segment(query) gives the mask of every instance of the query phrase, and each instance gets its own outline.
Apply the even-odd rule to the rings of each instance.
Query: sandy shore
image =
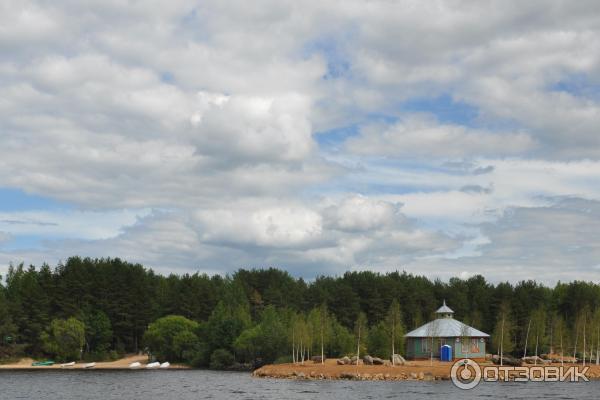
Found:
[[[77,362],[74,367],[61,368],[60,363],[55,364],[51,366],[32,366],[34,360],[30,358],[22,358],[19,362],[0,365],[0,370],[52,370],[56,369],[63,370],[84,369],[85,362]],[[118,360],[109,362],[97,362],[94,369],[110,370],[129,369],[129,365],[135,362],[139,362],[142,364],[140,369],[144,369],[148,361],[147,355],[131,355]],[[186,369],[190,367],[178,364],[172,364],[168,369]]]
[[[428,381],[439,380],[449,380],[452,363],[433,361],[411,361],[402,366],[380,365],[337,365],[336,359],[328,360],[324,364],[309,362],[302,364],[287,364],[267,365],[253,372],[253,376],[267,378],[302,379],[345,379],[368,380],[424,380]],[[589,379],[600,379],[600,366],[592,365],[586,374]],[[492,366],[494,364],[483,362],[479,364]],[[556,367],[561,364],[551,364]],[[523,365],[527,367],[533,367],[530,365]]]

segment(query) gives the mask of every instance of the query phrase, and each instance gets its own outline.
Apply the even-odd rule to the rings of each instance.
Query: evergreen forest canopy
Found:
[[[322,276],[311,282],[291,277],[287,272],[276,269],[241,269],[229,276],[195,274],[161,276],[142,266],[117,259],[94,259],[73,257],[53,268],[45,264],[40,267],[11,266],[0,288],[0,358],[10,359],[25,355],[36,357],[53,357],[59,360],[99,360],[119,357],[123,354],[147,350],[160,361],[183,362],[202,367],[227,368],[234,364],[299,360],[323,353],[327,358],[356,354],[360,331],[360,353],[388,358],[393,351],[404,354],[402,334],[432,319],[444,299],[455,312],[455,318],[492,335],[490,349],[495,352],[503,336],[503,352],[521,356],[527,343],[529,355],[537,345],[539,353],[550,352],[583,356],[583,343],[587,343],[586,356],[591,357],[600,347],[600,285],[586,282],[558,283],[553,289],[532,281],[492,284],[479,275],[466,279],[453,278],[446,282],[399,272],[383,274],[368,271],[348,272],[338,277]],[[500,336],[500,320],[505,334]]]

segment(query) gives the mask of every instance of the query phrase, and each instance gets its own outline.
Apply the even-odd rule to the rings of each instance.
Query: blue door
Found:
[[[440,360],[443,361],[449,362],[453,360],[452,351],[452,347],[449,345],[442,345],[440,349]]]

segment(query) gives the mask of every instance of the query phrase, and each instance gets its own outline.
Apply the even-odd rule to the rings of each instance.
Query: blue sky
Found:
[[[293,3],[265,0],[258,7],[226,1],[208,2],[177,0],[167,3],[77,3],[27,0],[4,5],[0,17],[0,151],[0,275],[11,263],[54,264],[70,256],[121,257],[165,273],[204,272],[225,274],[241,267],[275,266],[309,279],[323,273],[340,274],[349,269],[404,270],[437,278],[483,274],[493,281],[540,278],[548,283],[574,279],[599,280],[600,246],[594,238],[600,236],[600,46],[600,10],[595,2],[573,7],[568,2],[422,3],[376,1],[312,2]]]

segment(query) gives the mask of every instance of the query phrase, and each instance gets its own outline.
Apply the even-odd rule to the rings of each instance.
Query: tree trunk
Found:
[[[564,356],[563,345],[563,341],[562,328],[561,331],[560,341],[561,353],[561,366],[564,366]]]
[[[523,358],[525,358],[527,353],[528,338],[530,330],[531,324],[531,317],[529,320],[527,332],[526,334],[525,345]]]
[[[321,364],[324,364],[324,335],[323,328],[322,326],[321,333]]]
[[[586,362],[586,321],[584,316],[583,336],[583,365],[585,368]]]
[[[535,354],[534,365],[538,366],[537,365],[538,348],[539,339],[539,335],[536,335],[536,339]]]
[[[358,333],[357,350],[357,367],[358,367],[360,359],[360,340],[361,328],[359,323],[358,326]]]
[[[576,362],[576,355],[577,345],[578,337],[577,326],[575,329],[575,334],[576,336],[574,346],[574,351],[572,364]]]
[[[503,366],[503,346],[504,330],[505,316],[503,315],[501,327],[501,334],[500,353],[500,365]]]
[[[395,324],[393,321],[392,332],[392,365],[395,366],[395,342]]]

